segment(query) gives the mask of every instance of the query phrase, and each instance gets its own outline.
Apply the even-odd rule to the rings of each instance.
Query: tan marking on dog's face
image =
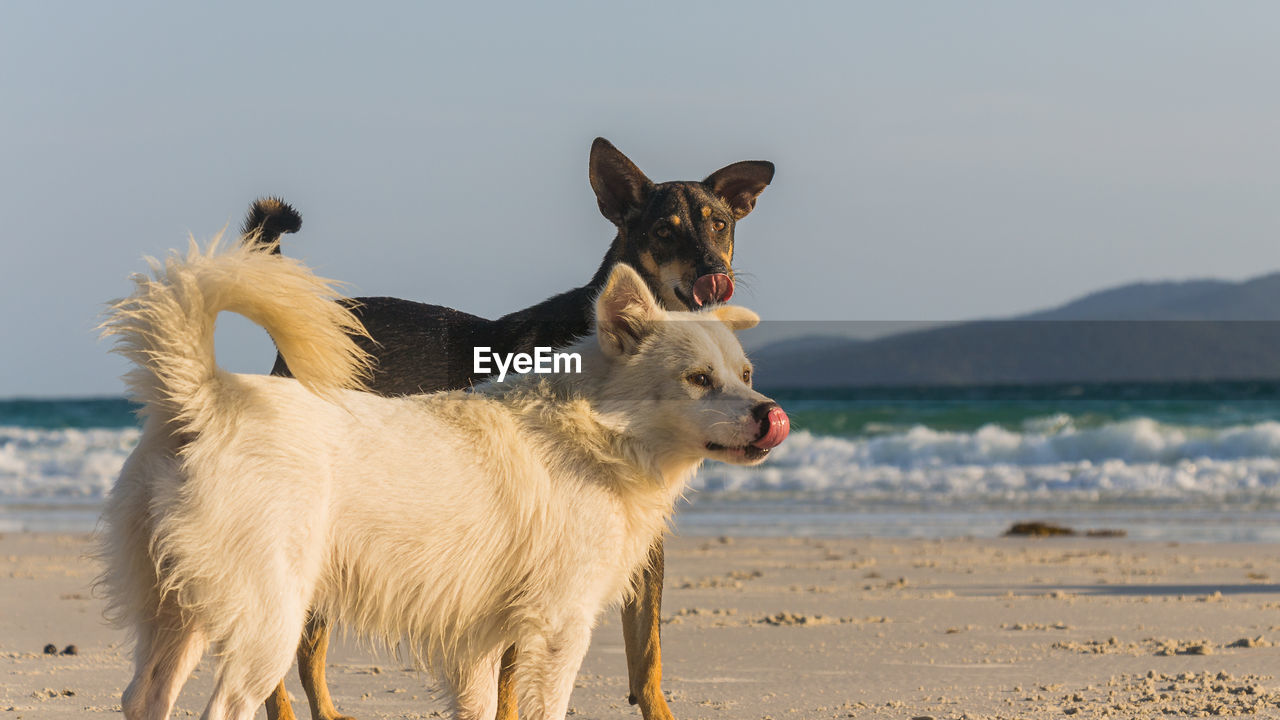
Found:
[[[685,277],[685,269],[681,263],[675,262],[659,263],[650,252],[645,251],[638,254],[639,261],[645,275],[657,283],[656,294],[658,299],[665,308],[678,309],[685,309],[686,305],[675,292],[675,288],[683,287],[692,282]]]
[[[672,214],[668,219],[670,224],[675,227],[679,227],[681,224],[681,220],[678,214]]]
[[[657,277],[659,273],[659,269],[658,264],[650,252],[645,251],[638,254],[640,263],[646,274],[652,277]]]
[[[700,211],[703,218],[709,218],[714,210],[709,206],[703,206]]]
[[[692,285],[691,273],[685,264],[678,262],[669,262],[661,264],[656,275],[660,284],[659,297],[665,307],[675,309],[686,308],[686,304],[676,293],[677,288],[687,287]]]

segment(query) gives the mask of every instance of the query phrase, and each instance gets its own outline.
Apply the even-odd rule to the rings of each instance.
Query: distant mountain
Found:
[[[1020,316],[1018,320],[1208,320],[1280,320],[1280,272],[1237,283],[1217,280],[1196,280],[1180,282],[1135,283],[1093,293],[1056,308]]]
[[[771,365],[777,360],[783,360],[797,354],[820,354],[854,345],[862,344],[865,340],[833,335],[808,335],[770,343],[749,352],[753,364]]]
[[[775,343],[752,354],[761,386],[786,387],[1136,381],[1222,380],[1280,378],[1280,272],[1237,283],[1215,280],[1132,284],[1096,292],[1061,306],[1008,319],[959,323],[867,341],[813,337]]]

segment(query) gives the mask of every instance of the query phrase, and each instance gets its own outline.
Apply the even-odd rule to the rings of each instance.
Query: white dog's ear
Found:
[[[761,321],[758,315],[745,307],[730,305],[720,305],[713,310],[715,316],[732,330],[737,331],[745,330],[755,327]]]
[[[596,320],[598,340],[606,355],[614,356],[633,353],[640,343],[654,328],[662,312],[644,280],[635,270],[625,263],[618,263],[613,268],[604,288],[596,301]]]

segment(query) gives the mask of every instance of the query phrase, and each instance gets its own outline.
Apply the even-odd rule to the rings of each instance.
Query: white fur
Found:
[[[217,243],[153,265],[153,278],[138,278],[135,295],[113,305],[106,331],[138,366],[128,378],[132,395],[145,404],[144,433],[108,500],[101,544],[107,567],[102,579],[114,618],[136,633],[135,675],[123,698],[128,720],[167,718],[181,686],[209,644],[219,654],[216,684],[205,718],[250,718],[288,668],[309,609],[392,646],[402,641],[452,687],[458,717],[491,719],[495,711],[498,664],[504,648],[516,644],[522,717],[562,719],[595,619],[606,605],[620,601],[697,465],[707,456],[746,463],[740,450],[758,435],[751,408],[767,400],[741,379],[747,362],[731,330],[757,321],[745,308],[678,314],[662,311],[633,269],[617,266],[597,304],[598,335],[573,348],[583,356],[584,374],[522,378],[460,392],[392,399],[355,391],[367,360],[347,335],[360,325],[335,300],[334,288],[294,261],[245,246],[220,249]],[[229,374],[214,365],[213,320],[221,309],[241,313],[267,328],[299,380]],[[695,371],[714,375],[715,387],[697,387],[688,380]]]

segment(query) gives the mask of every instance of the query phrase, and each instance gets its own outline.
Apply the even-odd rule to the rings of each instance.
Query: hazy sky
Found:
[[[952,3],[785,3],[738,0],[731,3],[204,3],[7,2],[0,9],[0,397],[120,394],[123,364],[92,331],[103,302],[125,293],[141,258],[236,225],[253,197],[279,193],[304,213],[304,232],[285,240],[285,251],[351,283],[354,294],[397,295],[496,316],[587,281],[612,237],[586,182],[588,147],[597,134],[609,138],[655,180],[698,179],[733,160],[770,159],[779,170],[754,213],[739,225],[736,267],[753,275],[736,297],[768,319],[940,320],[1003,315],[1054,305],[1091,290],[1137,279],[1246,276],[1280,268],[1280,42],[1280,4],[1268,2]],[[219,348],[229,367],[266,371],[272,362],[269,343],[234,328]]]

